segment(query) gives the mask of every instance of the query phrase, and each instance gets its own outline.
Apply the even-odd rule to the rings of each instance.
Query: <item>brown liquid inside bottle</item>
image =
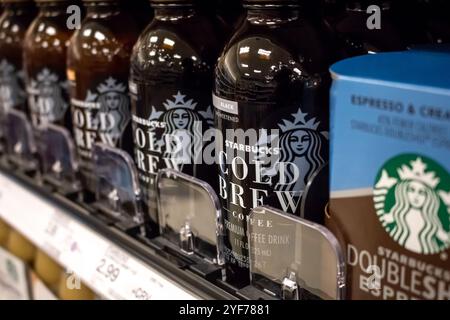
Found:
[[[304,192],[315,175],[321,173],[328,159],[328,97],[330,81],[328,69],[332,55],[323,34],[308,21],[296,1],[274,0],[248,0],[243,3],[248,9],[247,17],[226,47],[217,65],[215,79],[215,127],[222,133],[223,141],[218,141],[216,153],[219,157],[218,179],[219,185],[217,192],[222,204],[225,233],[225,257],[228,280],[242,287],[249,281],[247,222],[266,226],[270,234],[271,221],[256,221],[248,219],[251,209],[263,205],[268,205],[292,214],[298,214]],[[321,220],[321,211],[317,210],[311,218],[317,221]],[[326,186],[322,186],[323,194],[327,194]]]
[[[14,1],[3,1],[4,7],[4,11],[0,18],[0,122],[4,121],[5,112],[12,108],[16,108],[26,112],[26,95],[24,83],[24,78],[22,62],[22,55],[23,43],[26,31],[35,16],[35,8],[32,1]],[[4,124],[0,124],[0,131],[3,131]]]
[[[67,48],[72,32],[66,27],[67,15],[66,11],[69,1],[62,1],[40,0],[37,3],[40,9],[39,14],[31,25],[25,37],[24,50],[24,68],[25,70],[29,112],[33,125],[37,126],[44,125],[48,123],[55,123],[65,126],[70,130],[71,126],[71,119],[69,109],[68,84],[66,73],[66,54]]]
[[[203,134],[213,125],[212,93],[214,67],[221,45],[221,36],[212,21],[202,13],[192,0],[152,0],[151,2],[155,9],[155,18],[140,37],[133,51],[131,63],[130,89],[132,96],[133,132],[135,143],[135,160],[144,196],[145,209],[151,219],[150,226],[157,231],[156,179],[158,171],[166,168],[173,169],[198,178],[212,184],[216,181],[214,176],[215,167],[199,160],[206,145],[214,142],[202,140]]]
[[[130,125],[130,103],[128,93],[128,81],[131,51],[139,33],[139,28],[135,20],[130,13],[122,10],[119,1],[111,0],[106,1],[84,0],[84,4],[87,8],[87,16],[83,21],[80,29],[76,31],[71,39],[68,51],[68,63],[67,76],[69,80],[73,134],[80,161],[80,166],[85,189],[89,192],[95,191],[92,173],[92,148],[94,143],[98,142],[130,151],[132,147],[132,141]]]

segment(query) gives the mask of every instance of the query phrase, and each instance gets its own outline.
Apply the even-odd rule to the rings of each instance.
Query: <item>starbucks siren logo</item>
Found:
[[[26,98],[26,94],[23,88],[23,72],[17,69],[10,63],[6,60],[2,59],[0,63],[0,112],[5,113],[9,110],[17,107],[21,105],[25,102]]]
[[[321,122],[314,117],[310,117],[307,113],[302,112],[301,108],[298,108],[297,112],[290,115],[293,120],[291,121],[284,119],[278,125],[280,134],[267,136],[264,132],[260,138],[258,144],[259,147],[278,145],[280,149],[279,157],[272,167],[265,171],[266,176],[274,176],[278,174],[279,163],[292,164],[283,172],[285,176],[280,180],[287,181],[295,181],[295,183],[287,184],[280,183],[275,186],[275,190],[280,191],[299,191],[304,189],[307,184],[326,162],[324,152],[327,146],[328,132],[319,130]],[[268,163],[267,155],[258,156],[258,159]]]
[[[101,122],[100,119],[103,115],[107,115],[108,123],[102,126],[109,128],[105,130],[112,137],[114,141],[118,141],[121,137],[131,117],[129,103],[129,98],[127,92],[127,87],[126,85],[111,77],[109,77],[97,87],[97,93],[92,93],[89,89],[86,98],[86,102],[97,102],[100,104],[100,108],[96,118],[94,121]],[[114,142],[115,145],[118,142]]]
[[[384,228],[396,242],[410,251],[422,254],[437,254],[450,247],[450,176],[444,168],[434,161],[426,157],[409,154],[405,154],[390,159],[383,167],[377,177],[373,197],[376,212]]]
[[[156,111],[156,107],[152,106],[152,110],[148,121],[156,120],[165,123],[165,130],[160,140],[156,142],[157,151],[163,154],[163,158],[171,159],[177,163],[178,170],[182,172],[184,164],[192,164],[196,150],[201,156],[201,151],[203,146],[202,137],[202,133],[203,129],[200,123],[205,123],[208,127],[212,127],[214,122],[213,110],[209,105],[206,111],[197,110],[197,103],[192,99],[187,99],[185,95],[178,91],[176,95],[173,95],[174,100],[167,99],[163,104],[165,111]]]
[[[37,125],[44,123],[54,122],[62,120],[64,117],[68,108],[68,104],[65,97],[67,93],[67,81],[59,81],[59,76],[45,67],[41,72],[38,73],[36,79],[31,78],[29,86],[27,87],[27,91],[29,99],[29,106],[32,113],[32,119],[34,124]]]

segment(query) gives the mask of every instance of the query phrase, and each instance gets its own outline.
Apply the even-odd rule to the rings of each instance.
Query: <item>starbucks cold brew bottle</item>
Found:
[[[215,126],[222,134],[223,141],[217,138],[217,152],[219,159],[219,187],[217,192],[222,204],[225,221],[226,238],[225,242],[228,277],[233,282],[245,284],[249,279],[248,260],[248,243],[246,235],[246,221],[251,209],[264,204],[278,208],[290,213],[297,213],[306,186],[327,162],[328,144],[328,95],[330,79],[328,75],[329,57],[321,34],[305,20],[297,0],[248,0],[243,2],[248,11],[246,19],[225,49],[218,63],[214,87]],[[270,232],[271,221],[251,221],[266,226]]]
[[[87,191],[94,192],[94,186],[92,173],[91,150],[95,142],[103,143],[109,146],[118,147],[131,152],[132,144],[130,121],[130,105],[128,93],[129,62],[132,48],[138,36],[139,31],[136,22],[129,13],[121,10],[120,2],[116,0],[83,0],[84,4],[87,8],[87,16],[83,21],[80,29],[75,32],[70,41],[67,64],[68,64],[67,75],[69,81],[73,132],[74,138],[78,153],[84,186]]]
[[[66,76],[66,53],[68,44],[72,31],[67,28],[66,23],[68,17],[66,10],[71,3],[67,0],[36,0],[39,10],[38,15],[29,28],[25,38],[24,47],[24,67],[26,78],[26,88],[28,95],[28,102],[29,112],[33,125],[37,126],[44,125],[48,123],[56,123],[71,128],[70,121],[68,90],[68,82]]]
[[[24,83],[24,78],[22,62],[22,56],[23,42],[26,31],[35,16],[35,8],[32,0],[4,0],[0,2],[4,5],[4,11],[0,19],[0,120],[3,120],[5,112],[12,108],[16,108],[26,112],[26,95]]]
[[[155,186],[155,179],[159,169],[170,168],[191,175],[211,183],[214,175],[213,155],[209,165],[205,164],[201,154],[207,143],[213,146],[213,141],[205,141],[203,135],[214,123],[211,91],[213,83],[214,66],[220,51],[221,43],[212,22],[200,12],[193,0],[152,0],[151,3],[155,11],[155,18],[140,37],[134,48],[131,63],[130,88],[132,104],[132,118],[135,149],[135,160],[138,170],[147,210],[154,225],[157,221]]]

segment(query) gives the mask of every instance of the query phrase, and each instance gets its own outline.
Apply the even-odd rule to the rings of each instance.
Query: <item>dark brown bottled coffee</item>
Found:
[[[56,123],[64,126],[70,130],[71,128],[71,119],[69,109],[68,83],[66,75],[66,56],[67,48],[72,31],[67,28],[67,17],[66,9],[71,2],[62,0],[36,0],[39,10],[38,15],[29,28],[25,38],[24,47],[24,67],[26,78],[26,86],[28,97],[28,104],[30,117],[34,126],[44,125],[48,123]]]
[[[407,49],[407,43],[402,34],[400,28],[396,25],[392,8],[391,1],[381,0],[349,0],[346,5],[346,9],[342,16],[335,21],[333,26],[347,57],[388,51],[400,51]],[[381,18],[380,29],[373,28],[372,22],[376,20],[369,20],[370,29],[368,26],[368,20],[373,13],[367,13],[367,8],[372,5],[376,5],[380,9],[379,13]]]
[[[147,210],[156,231],[157,217],[155,187],[155,178],[160,169],[171,168],[210,182],[214,175],[214,158],[208,166],[203,163],[202,154],[204,144],[203,135],[214,123],[211,90],[212,91],[214,67],[222,45],[219,35],[215,33],[216,29],[211,21],[200,12],[192,0],[152,0],[151,3],[155,11],[155,17],[140,37],[134,49],[131,61],[130,92],[132,96],[132,118],[135,149],[135,160],[138,170]],[[210,146],[214,142],[209,140]]]
[[[251,208],[263,205],[269,205],[293,214],[298,214],[303,193],[309,182],[325,166],[328,156],[328,107],[330,50],[326,47],[323,34],[319,33],[305,18],[297,1],[275,0],[248,0],[243,2],[248,10],[246,18],[225,49],[218,63],[214,87],[215,126],[222,134],[222,143],[218,140],[217,152],[220,164],[218,173],[219,185],[217,192],[221,200],[225,222],[225,257],[227,264],[228,277],[231,281],[242,285],[248,282],[249,276],[247,229],[246,225]],[[272,221],[249,221],[266,226],[269,234]],[[325,186],[323,192],[328,193]]]
[[[12,108],[16,108],[26,112],[26,95],[24,81],[23,64],[22,57],[23,43],[26,31],[34,18],[36,13],[35,7],[32,1],[4,0],[1,2],[4,6],[4,11],[0,19],[0,115],[2,118],[6,111]]]
[[[87,16],[83,21],[80,29],[76,31],[70,41],[67,64],[68,64],[67,75],[70,87],[71,111],[74,138],[80,161],[82,175],[87,191],[94,191],[92,172],[91,151],[94,143],[99,142],[124,149],[131,152],[132,144],[130,121],[130,106],[128,90],[129,64],[132,48],[139,34],[139,29],[135,20],[129,13],[122,10],[119,1],[113,0],[86,0],[82,2],[87,7]]]

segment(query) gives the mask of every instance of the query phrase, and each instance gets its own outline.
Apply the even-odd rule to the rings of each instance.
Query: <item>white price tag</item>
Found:
[[[41,245],[43,250],[49,253],[53,258],[57,260],[61,260],[61,255],[71,255],[76,254],[79,250],[78,241],[77,243],[76,236],[71,225],[71,220],[67,217],[61,214],[54,213],[48,220],[43,232]]]
[[[146,266],[141,262],[129,256],[122,250],[114,246],[109,246],[106,250],[102,258],[98,260],[93,277],[92,282],[94,282],[99,286],[103,286],[107,287],[106,293],[107,297],[134,300],[143,300],[182,299],[191,300],[196,298],[192,295]]]
[[[14,228],[19,231],[30,240],[36,244],[43,243],[44,239],[42,237],[43,233],[56,209],[38,196],[14,182],[11,179],[0,173],[0,216]]]
[[[178,299],[195,299],[197,298],[178,285],[127,253],[85,225],[73,219],[67,214],[4,175],[0,173],[0,216],[12,226],[23,234],[62,265],[82,279],[85,283],[103,297],[111,299],[143,299],[147,300]]]

